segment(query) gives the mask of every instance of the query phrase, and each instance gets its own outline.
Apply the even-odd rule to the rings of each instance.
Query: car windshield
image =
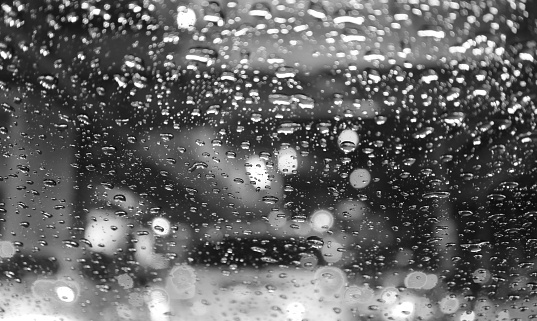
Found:
[[[286,320],[290,321],[413,320],[525,320],[536,318],[537,258],[537,3],[532,0],[191,0],[13,0],[0,3],[0,143],[0,316],[1,320],[204,320]]]

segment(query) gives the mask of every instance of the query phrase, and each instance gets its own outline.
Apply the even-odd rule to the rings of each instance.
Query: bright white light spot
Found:
[[[387,304],[388,305],[394,304],[397,300],[399,296],[399,291],[395,288],[386,288],[382,293],[380,297],[383,303]]]
[[[153,304],[149,304],[148,307],[150,313],[150,317],[151,321],[169,321],[170,319],[169,315],[168,315],[170,311],[170,307],[168,303],[160,302],[159,303]]]
[[[356,148],[357,147],[359,138],[357,133],[354,131],[349,129],[345,129],[339,134],[338,139],[338,145],[340,148],[344,153],[348,153],[353,152]]]
[[[170,234],[171,230],[171,226],[170,221],[165,218],[161,217],[157,217],[152,220],[151,225],[152,228],[154,233],[158,235],[163,236]]]
[[[250,180],[250,183],[254,185],[257,188],[264,190],[271,187],[271,183],[268,171],[264,160],[257,156],[252,156],[254,157],[250,157],[246,164],[246,170]]]
[[[197,20],[195,12],[190,8],[188,8],[184,6],[180,6],[177,10],[177,23],[179,28],[184,29],[188,29],[193,28]]]
[[[474,321],[476,317],[475,312],[471,311],[472,312],[463,312],[460,317],[460,321]]]
[[[364,188],[368,186],[371,180],[371,175],[369,171],[367,169],[359,168],[360,169],[356,169],[350,174],[349,179],[352,186],[356,189],[360,189]]]
[[[278,170],[283,174],[293,174],[296,172],[298,164],[298,159],[296,149],[289,147],[287,148],[283,148],[279,150],[278,157]]]
[[[405,301],[404,301],[400,303],[392,307],[392,308],[388,314],[390,320],[408,320],[412,319],[411,317],[414,312],[415,307],[413,302]]]
[[[311,218],[310,218],[312,229],[318,232],[325,232],[329,230],[332,226],[334,222],[333,214],[325,210],[318,210],[312,214]]]
[[[91,243],[90,250],[96,252],[104,253],[109,255],[113,255],[117,248],[126,244],[128,232],[127,229],[127,220],[122,219],[114,216],[113,212],[108,212],[100,210],[92,210],[89,214],[90,219],[87,224],[85,230],[85,238]]]
[[[288,320],[293,321],[300,321],[304,319],[304,316],[306,312],[306,308],[305,307],[302,303],[298,302],[292,302],[287,305],[286,309],[286,313]]]
[[[64,302],[73,302],[76,298],[76,294],[74,290],[69,287],[65,286],[60,286],[56,288],[56,293],[59,299]]]
[[[161,288],[153,288],[149,293],[148,298],[149,304],[152,305],[167,304],[169,301],[169,296],[166,290],[165,290]]]

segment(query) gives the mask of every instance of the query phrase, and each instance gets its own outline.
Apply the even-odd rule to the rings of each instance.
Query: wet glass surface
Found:
[[[6,320],[440,320],[525,320],[536,318],[537,130],[537,4],[531,0],[458,1],[440,0],[322,0],[223,1],[146,0],[14,1],[0,3],[0,148],[3,158],[0,170],[0,319]]]

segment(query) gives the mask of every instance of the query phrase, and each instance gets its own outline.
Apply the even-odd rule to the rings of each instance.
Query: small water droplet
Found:
[[[62,243],[63,244],[67,247],[71,248],[75,248],[79,247],[79,243],[73,240],[63,240]]]
[[[208,168],[208,164],[204,162],[197,162],[193,164],[189,169],[190,172],[193,172],[198,169],[204,169]]]

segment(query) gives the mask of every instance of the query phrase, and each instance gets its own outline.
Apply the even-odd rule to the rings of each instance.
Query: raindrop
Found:
[[[316,249],[320,249],[323,247],[324,243],[323,239],[321,237],[315,236],[311,236],[307,238],[307,242],[312,248]]]
[[[375,62],[384,61],[386,58],[384,54],[378,49],[374,49],[367,51],[363,57],[365,61],[371,62]]]
[[[326,8],[325,8],[320,0],[311,0],[310,3],[309,9],[307,11],[308,14],[316,18],[321,20],[325,20],[326,19],[328,14]]]
[[[266,203],[267,204],[276,204],[279,200],[279,198],[275,196],[267,195],[262,197],[262,201]]]
[[[125,202],[127,200],[125,195],[121,194],[116,194],[115,196],[114,194],[113,200],[119,202]]]
[[[13,114],[15,112],[15,108],[8,104],[4,102],[0,104],[2,108],[2,110],[4,110],[6,112]]]
[[[249,15],[255,17],[267,19],[271,19],[273,17],[272,16],[269,4],[262,2],[258,2],[253,5],[249,11]]]
[[[297,73],[295,69],[293,67],[281,66],[275,72],[276,77],[280,79],[290,78],[294,78]]]
[[[444,191],[440,191],[436,192],[431,192],[425,193],[421,196],[425,199],[444,199],[449,197],[450,196],[450,192]]]
[[[348,24],[361,25],[364,23],[365,19],[363,15],[357,10],[347,9],[348,10],[341,9],[339,15],[337,15],[333,18],[333,22],[336,24]]]
[[[124,67],[125,71],[144,71],[145,69],[143,59],[132,54],[128,54],[124,56]]]
[[[0,59],[5,60],[9,60],[11,59],[13,55],[13,51],[11,47],[7,44],[4,42],[0,41]]]
[[[189,172],[194,172],[196,170],[200,169],[204,169],[208,168],[208,164],[204,162],[196,162],[189,168]]]
[[[413,134],[412,137],[416,139],[421,139],[426,137],[434,132],[434,128],[430,127],[426,127]]]
[[[205,14],[203,18],[205,21],[214,23],[218,25],[218,26],[222,26],[224,23],[224,16],[221,8],[218,2],[211,1],[204,9]]]
[[[441,26],[424,25],[417,33],[419,37],[432,38],[436,39],[434,40],[439,40],[445,38],[445,33]]]
[[[275,105],[285,105],[283,106],[291,105],[291,104],[293,101],[293,96],[289,95],[279,94],[270,94],[268,98],[269,102]]]
[[[201,47],[194,47],[190,49],[188,53],[185,57],[186,60],[194,62],[202,63],[208,66],[210,66],[214,64],[215,63],[218,56],[215,50],[207,48]]]
[[[50,90],[55,89],[57,88],[58,80],[57,78],[51,75],[42,75],[44,76],[39,76],[38,79],[39,84],[45,89]]]
[[[63,244],[67,247],[70,248],[75,248],[79,247],[79,243],[73,240],[63,240],[62,243]]]
[[[341,150],[346,154],[353,152],[356,148],[359,140],[358,135],[355,131],[348,129],[346,129],[341,132],[338,137],[338,144]]]
[[[306,95],[302,94],[296,94],[292,96],[292,99],[297,102],[299,107],[303,109],[313,109],[315,105],[315,100],[312,98]]]
[[[466,116],[464,113],[460,112],[453,112],[453,113],[446,115],[443,119],[444,123],[445,123],[452,126],[459,126],[463,125],[464,120]]]

